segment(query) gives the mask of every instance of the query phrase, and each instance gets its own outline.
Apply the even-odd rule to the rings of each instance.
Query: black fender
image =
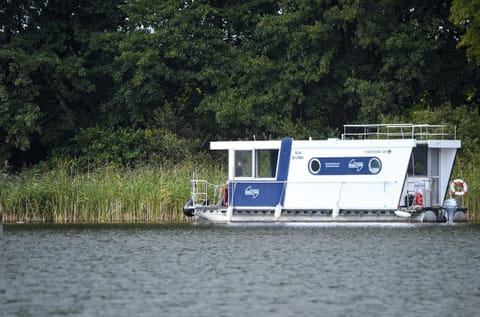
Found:
[[[193,217],[195,209],[193,205],[193,200],[191,199],[187,201],[187,202],[184,206],[183,211],[185,216],[189,217]]]

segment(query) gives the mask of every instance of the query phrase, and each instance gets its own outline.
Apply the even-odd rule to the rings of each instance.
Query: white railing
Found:
[[[421,124],[361,124],[355,125],[344,125],[344,131],[342,135],[342,139],[415,139],[419,140],[440,139],[456,139],[456,126]]]
[[[222,196],[221,188],[222,190],[222,185],[216,185],[208,183],[208,181],[204,180],[191,180],[192,188],[192,201],[194,206],[208,205],[215,204],[221,200]]]
[[[440,206],[442,197],[439,197],[439,177],[437,176],[424,177],[422,176],[414,177],[416,176],[408,176],[406,183],[406,195],[410,194],[414,196],[417,192],[421,192],[423,197],[423,206],[425,207]],[[406,207],[412,207],[408,202]]]

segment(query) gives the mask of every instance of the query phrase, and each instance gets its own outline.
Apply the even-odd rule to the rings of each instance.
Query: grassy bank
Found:
[[[190,195],[191,188],[192,164],[185,163],[172,168],[158,167],[144,167],[133,169],[123,169],[106,167],[87,172],[76,172],[71,164],[65,163],[51,169],[34,168],[16,176],[1,176],[0,189],[0,209],[5,223],[14,222],[96,223],[135,222],[158,222],[187,221],[183,214],[183,206]],[[469,221],[480,222],[480,168],[473,162],[463,162],[460,158],[451,177],[464,178],[468,183],[469,189],[465,199],[465,204],[468,209]],[[203,165],[195,167],[196,178],[209,180],[216,184],[222,183],[226,176],[225,167]]]
[[[74,172],[68,162],[51,170],[45,171],[38,169],[33,169],[16,176],[2,176],[2,181],[0,185],[0,209],[5,223],[14,222],[46,222],[67,223],[144,222],[185,221],[183,214],[183,206],[190,195],[190,181],[192,174],[192,164],[186,164],[180,165],[173,168],[147,167],[132,169],[122,169],[107,167],[87,172]],[[224,174],[221,168],[199,166],[195,168],[196,176],[216,180],[220,183]]]

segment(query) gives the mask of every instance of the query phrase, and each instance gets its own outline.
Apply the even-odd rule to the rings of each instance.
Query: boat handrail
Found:
[[[407,139],[428,140],[432,139],[439,140],[452,138],[456,141],[456,126],[424,124],[413,124],[409,123],[407,124],[348,124],[344,125],[344,130],[342,136],[342,140],[351,139]]]
[[[207,205],[213,203],[217,203],[221,197],[221,188],[223,185],[212,184],[205,180],[200,180],[192,179],[191,181],[192,185],[192,189],[191,194],[192,203],[194,206],[203,205]]]

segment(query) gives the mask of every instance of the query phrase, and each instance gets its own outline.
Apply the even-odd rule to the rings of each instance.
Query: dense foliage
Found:
[[[463,35],[461,40],[458,44],[459,47],[467,47],[467,55],[470,60],[475,60],[476,63],[480,65],[480,0],[453,0],[450,19],[456,24],[466,31],[464,35]]]
[[[0,158],[6,167],[20,168],[24,165],[59,157],[75,158],[85,166],[109,163],[127,166],[138,164],[177,162],[202,149],[212,139],[271,138],[285,135],[321,137],[334,135],[344,123],[379,122],[383,116],[400,117],[420,109],[432,111],[446,107],[478,111],[479,72],[478,1],[456,0],[452,1],[348,0],[301,0],[297,1],[267,0],[217,1],[129,0],[5,0],[0,3]],[[469,125],[470,139],[479,138],[475,124]],[[455,123],[461,125],[466,118],[455,118]]]

